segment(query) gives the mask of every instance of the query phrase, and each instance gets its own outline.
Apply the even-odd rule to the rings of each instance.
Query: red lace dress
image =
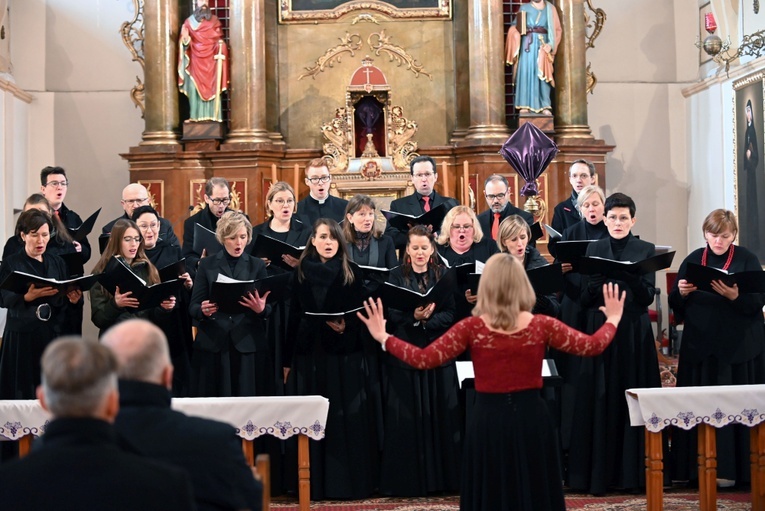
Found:
[[[469,349],[475,370],[475,387],[478,395],[473,413],[469,416],[463,455],[460,510],[467,511],[526,510],[530,511],[565,510],[557,441],[547,408],[538,391],[542,386],[541,367],[546,347],[550,346],[564,352],[585,356],[599,355],[609,345],[617,329],[607,322],[593,335],[583,334],[550,317],[537,314],[525,329],[509,334],[491,331],[480,317],[472,317],[462,320],[426,348],[420,349],[392,336],[387,339],[386,348],[391,354],[415,367],[423,369],[436,367]]]

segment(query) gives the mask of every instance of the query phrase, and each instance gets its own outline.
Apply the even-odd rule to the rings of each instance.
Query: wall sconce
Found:
[[[706,53],[712,57],[714,62],[720,65],[724,64],[726,75],[728,73],[731,62],[743,56],[750,56],[759,57],[765,50],[765,30],[761,30],[749,35],[744,36],[739,46],[735,51],[731,52],[731,44],[729,36],[724,42],[719,36],[715,34],[717,27],[713,14],[708,12],[705,16],[705,27],[710,35],[701,42],[699,37],[695,44],[697,48],[703,49]]]

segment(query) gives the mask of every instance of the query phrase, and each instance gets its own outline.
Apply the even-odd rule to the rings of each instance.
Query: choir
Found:
[[[311,443],[311,498],[359,499],[375,494],[416,497],[461,491],[463,511],[513,503],[519,509],[563,509],[557,490],[560,481],[572,489],[599,494],[615,489],[634,491],[645,486],[643,432],[629,425],[623,390],[632,387],[660,387],[659,368],[648,311],[656,296],[655,273],[580,266],[583,256],[635,262],[655,256],[656,246],[631,234],[636,218],[636,203],[622,192],[606,197],[587,162],[577,160],[571,168],[572,198],[556,207],[556,223],[563,233],[550,247],[559,267],[559,288],[525,296],[526,277],[502,291],[481,272],[496,260],[515,261],[526,272],[549,265],[533,244],[529,219],[507,201],[507,181],[496,175],[485,182],[488,210],[481,215],[433,191],[438,175],[432,158],[420,157],[411,166],[416,193],[393,202],[391,211],[419,216],[445,204],[442,225],[378,229],[376,202],[364,194],[344,201],[328,194],[331,177],[324,161],[311,161],[305,172],[310,195],[300,203],[289,183],[273,182],[266,198],[267,221],[253,228],[245,214],[230,209],[231,193],[227,180],[213,177],[205,188],[206,207],[185,221],[182,248],[169,225],[149,204],[145,188],[135,184],[124,188],[122,203],[125,215],[104,226],[105,247],[94,269],[98,282],[88,289],[60,282],[79,275],[91,252],[81,218],[63,205],[68,182],[64,168],[47,166],[41,173],[42,193],[28,198],[13,236],[6,243],[0,268],[0,306],[9,310],[0,353],[0,399],[31,399],[40,378],[40,354],[55,336],[82,332],[82,291],[90,291],[91,320],[102,331],[129,318],[146,318],[166,333],[175,372],[172,392],[177,396],[323,395],[331,400],[325,440]],[[720,385],[765,383],[763,308],[765,293],[748,292],[715,279],[706,291],[691,279],[693,266],[709,266],[730,272],[762,270],[756,255],[733,243],[739,228],[732,212],[716,209],[703,223],[707,245],[686,257],[669,302],[686,324],[678,385]],[[721,436],[720,474],[731,481],[748,482],[748,435],[733,428]],[[537,374],[521,382],[525,364],[535,364],[545,351],[556,362],[563,382],[558,400],[537,401],[542,382]],[[525,321],[544,348],[505,351],[525,313],[561,319],[563,324],[591,335],[579,338],[553,319]],[[454,358],[466,352],[479,371],[489,363],[491,374],[468,399],[460,390]],[[671,458],[678,478],[690,478],[694,455],[688,435],[678,434]],[[503,452],[502,442],[516,442],[532,434],[529,446],[545,445],[545,453]],[[619,301],[617,288],[626,292],[618,328],[604,329],[604,307],[611,311]],[[496,470],[510,475],[497,485],[529,485],[501,491],[475,479],[497,480]],[[495,454],[505,460],[495,466],[486,461],[488,439],[498,442]],[[504,404],[514,403],[540,423],[527,424]],[[497,310],[508,288],[521,293],[506,304],[516,312]],[[51,285],[30,280],[23,289],[11,284],[32,276],[50,279]],[[490,420],[518,430],[510,437]],[[497,343],[497,360],[491,360],[489,340]],[[376,346],[387,339],[393,350],[385,353]],[[559,421],[549,424],[548,405]],[[280,277],[283,290],[268,281]],[[524,466],[539,477],[522,474]],[[538,503],[542,491],[549,501]]]

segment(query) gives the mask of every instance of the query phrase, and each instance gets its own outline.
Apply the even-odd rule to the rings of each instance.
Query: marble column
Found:
[[[468,31],[470,98],[470,124],[467,135],[460,145],[491,145],[504,143],[510,133],[505,121],[504,70],[504,37],[502,0],[468,0]]]
[[[140,145],[178,145],[179,125],[179,102],[177,86],[177,50],[179,27],[178,0],[149,0],[143,2],[144,16],[145,101],[145,127]]]
[[[266,81],[267,75],[265,9],[265,0],[232,0],[230,6],[230,47],[231,62],[230,85],[231,131],[225,144],[272,144],[267,128],[267,115],[266,102],[267,98]]]
[[[555,122],[556,139],[593,139],[588,122],[586,85],[585,24],[584,0],[558,0],[557,3],[560,10],[563,35],[556,55],[554,76],[556,85],[554,114]]]

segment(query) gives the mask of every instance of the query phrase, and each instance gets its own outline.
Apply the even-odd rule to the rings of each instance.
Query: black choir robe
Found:
[[[561,233],[567,228],[572,226],[582,220],[581,216],[576,207],[576,201],[577,197],[574,191],[570,197],[556,205],[554,209],[551,227]]]
[[[523,210],[516,207],[509,202],[508,202],[502,212],[500,212],[500,223],[509,216],[514,215],[520,215],[527,223],[530,227],[534,223],[534,219],[533,215]],[[494,220],[494,214],[492,210],[488,209],[477,216],[479,224],[485,236],[490,239],[496,242],[496,239],[492,237],[492,227]]]
[[[194,251],[194,225],[197,223],[209,230],[215,232],[216,230],[218,218],[210,212],[209,207],[206,205],[203,209],[187,218],[184,223],[182,255],[186,260],[186,266],[192,279],[196,276],[197,269],[199,265],[201,254]],[[233,210],[227,208],[226,212]]]
[[[391,211],[418,216],[424,213],[422,197],[419,193],[415,192],[413,194],[391,201],[389,210]],[[407,232],[401,231],[388,224],[386,227],[385,234],[393,238],[395,249],[404,249],[408,241]],[[430,205],[431,209],[445,203],[448,211],[459,204],[456,199],[439,195],[437,192],[433,191],[430,196]],[[440,231],[441,225],[434,226],[433,227],[434,232]]]
[[[300,221],[311,229],[315,221],[320,218],[329,218],[334,220],[339,223],[343,221],[345,217],[345,210],[349,201],[344,199],[330,195],[321,203],[309,194],[297,203],[297,215]]]

